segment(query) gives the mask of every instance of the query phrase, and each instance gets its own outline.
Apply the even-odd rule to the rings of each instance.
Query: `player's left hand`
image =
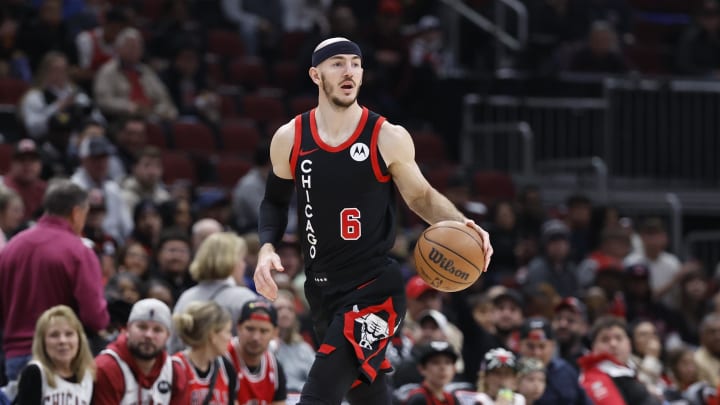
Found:
[[[490,263],[491,257],[494,251],[490,241],[489,233],[482,228],[474,222],[474,220],[469,219],[465,219],[464,224],[469,227],[476,231],[481,237],[483,250],[485,259],[484,263],[484,267],[483,271],[486,272],[488,268]]]

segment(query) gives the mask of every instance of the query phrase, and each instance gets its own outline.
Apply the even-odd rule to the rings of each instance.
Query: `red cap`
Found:
[[[426,283],[420,276],[413,276],[408,282],[406,286],[406,295],[408,298],[415,299],[419,298],[422,294],[428,291],[434,290],[431,286]]]

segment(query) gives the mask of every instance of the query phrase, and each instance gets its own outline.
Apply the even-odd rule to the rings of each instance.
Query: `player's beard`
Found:
[[[348,100],[343,100],[338,97],[333,95],[335,87],[329,83],[323,78],[321,76],[322,87],[327,99],[337,108],[346,109],[353,105],[356,102],[359,91],[355,93],[354,97]],[[355,88],[359,90],[357,86]]]

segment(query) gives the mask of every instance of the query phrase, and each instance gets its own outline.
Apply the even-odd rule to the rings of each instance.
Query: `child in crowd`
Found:
[[[495,348],[486,353],[479,375],[478,382],[478,393],[476,399],[478,405],[525,405],[526,402],[524,396],[516,392],[518,383],[516,357],[512,352],[502,348]]]

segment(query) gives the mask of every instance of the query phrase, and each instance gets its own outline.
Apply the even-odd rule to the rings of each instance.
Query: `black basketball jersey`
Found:
[[[393,183],[377,146],[377,140],[384,118],[364,107],[361,118],[355,131],[346,142],[334,147],[326,144],[318,134],[314,109],[295,118],[295,140],[290,160],[298,198],[298,223],[306,268],[314,272],[330,273],[340,271],[344,268],[360,268],[384,263],[395,239],[395,193]]]

